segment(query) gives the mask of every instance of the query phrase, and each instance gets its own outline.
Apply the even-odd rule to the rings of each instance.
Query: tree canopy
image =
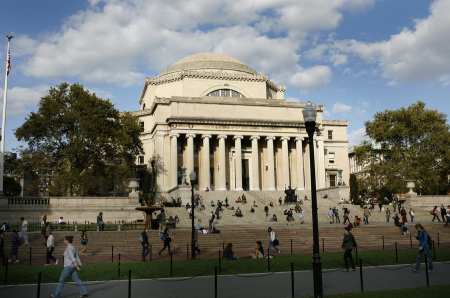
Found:
[[[54,193],[64,193],[70,190],[71,195],[75,192],[80,195],[88,195],[100,190],[109,190],[116,180],[129,173],[137,155],[144,153],[140,137],[140,128],[137,117],[129,113],[120,113],[109,100],[104,100],[84,89],[82,85],[63,83],[55,88],[50,87],[47,95],[41,98],[38,111],[29,113],[24,124],[15,130],[16,138],[25,142],[29,147],[21,149],[22,162],[23,168],[30,167],[36,168],[49,167],[56,170],[57,174],[50,190]],[[42,157],[40,163],[35,157]]]
[[[364,164],[365,180],[371,180],[372,186],[378,180],[379,190],[388,193],[406,192],[406,180],[416,180],[416,190],[425,194],[437,194],[446,193],[449,187],[448,176],[450,168],[450,128],[447,122],[447,115],[434,110],[425,109],[425,103],[419,101],[406,108],[401,108],[397,110],[386,110],[375,114],[373,120],[365,122],[366,134],[372,141],[365,142],[354,151],[358,161]]]

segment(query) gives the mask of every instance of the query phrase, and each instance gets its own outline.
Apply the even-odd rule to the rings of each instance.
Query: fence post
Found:
[[[114,248],[113,250],[114,246],[112,246],[112,264],[113,262],[114,255],[113,254]]]
[[[215,266],[215,298],[217,298],[217,266]]]
[[[436,256],[435,243],[433,239],[432,243],[433,242],[432,246],[433,244],[433,253],[434,255],[433,260],[436,261]]]
[[[128,298],[131,298],[131,269],[129,269],[129,275],[128,290]]]
[[[270,270],[270,256],[269,252],[267,256],[268,262],[268,270],[270,273],[271,268]]]
[[[397,242],[395,242],[395,247],[396,259],[396,263],[398,263],[398,255],[397,246]]]
[[[357,246],[355,246],[356,256],[356,265],[358,265],[358,250]]]
[[[362,264],[362,260],[363,259],[359,258],[360,274],[360,280],[361,288],[361,292],[365,292],[363,290],[363,279]]]
[[[5,285],[7,285],[8,268],[8,262],[9,264],[8,260],[10,259],[6,258],[6,262],[5,275]]]
[[[439,233],[437,233],[438,239],[438,247],[440,247],[440,238]]]
[[[324,254],[324,238],[322,238],[322,240],[323,252]]]
[[[118,278],[120,278],[120,262],[121,254],[119,253],[118,268]]]
[[[150,261],[152,261],[152,245],[150,245]]]
[[[219,273],[221,273],[221,252],[219,249]]]
[[[428,266],[427,257],[428,257],[424,252],[425,260],[425,264],[426,276],[427,286],[429,286],[429,277]]]
[[[30,265],[31,267],[32,257],[32,248],[30,245],[30,258],[29,256]]]
[[[189,259],[189,244],[186,244],[187,250],[187,259]]]
[[[170,254],[170,266],[171,276],[173,276],[172,267],[172,260],[173,256],[171,252]]]
[[[37,294],[37,298],[40,298],[40,294],[41,278],[41,272],[38,272],[38,281]]]
[[[413,248],[412,245],[412,235],[410,232],[410,247]]]
[[[291,280],[292,294],[292,298],[294,298],[294,272],[293,267],[294,269],[294,264],[295,263],[291,262]]]
[[[291,256],[293,253],[293,243],[291,238],[290,240],[291,244],[290,242],[291,246]]]
[[[384,238],[384,236],[382,236],[382,241],[383,251],[385,249]]]

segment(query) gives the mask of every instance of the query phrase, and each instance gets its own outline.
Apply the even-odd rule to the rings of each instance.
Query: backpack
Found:
[[[161,238],[161,240],[165,242],[166,241],[166,237],[164,233]]]
[[[161,222],[162,218],[162,213],[161,213],[157,215],[156,220],[157,222]]]
[[[142,242],[143,242],[143,238],[144,237],[140,236],[139,241]]]
[[[427,243],[429,247],[429,250],[432,250],[433,246],[433,240],[431,238],[429,233],[427,233]]]

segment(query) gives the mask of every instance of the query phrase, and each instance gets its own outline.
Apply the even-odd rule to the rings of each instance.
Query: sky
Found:
[[[450,66],[450,0],[213,0],[122,1],[118,0],[62,1],[58,0],[36,1],[2,1],[2,14],[0,28],[4,35],[13,35],[11,42],[11,70],[9,76],[5,147],[8,152],[22,144],[14,136],[14,130],[22,125],[30,112],[38,110],[37,104],[50,88],[64,82],[79,83],[102,98],[110,100],[121,111],[139,110],[139,99],[146,77],[153,77],[180,59],[195,53],[214,52],[229,55],[243,62],[262,74],[268,74],[271,80],[280,85],[286,85],[285,100],[325,105],[324,120],[349,120],[348,133],[349,147],[366,139],[364,125],[365,121],[370,121],[377,112],[407,107],[420,100],[426,103],[428,108],[449,114]],[[4,36],[0,41],[0,63],[6,63],[7,40]],[[0,83],[0,95],[5,91]]]

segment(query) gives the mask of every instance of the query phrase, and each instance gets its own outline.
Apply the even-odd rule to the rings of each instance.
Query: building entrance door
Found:
[[[248,191],[250,186],[249,166],[249,160],[247,159],[242,159],[242,186],[244,190]]]
[[[336,186],[336,175],[330,175],[330,187],[332,187]]]

